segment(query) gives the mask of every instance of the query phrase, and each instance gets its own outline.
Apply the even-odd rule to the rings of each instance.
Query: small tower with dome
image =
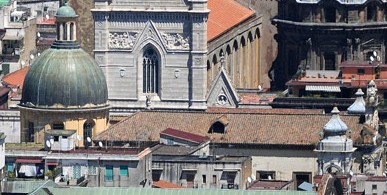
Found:
[[[355,94],[356,98],[355,102],[349,107],[348,108],[347,110],[349,114],[357,114],[364,115],[366,113],[366,109],[365,102],[363,96],[364,96],[364,92],[359,88]]]
[[[25,78],[21,101],[19,105],[21,116],[21,142],[27,142],[44,143],[46,131],[55,130],[63,131],[72,130],[76,130],[77,138],[74,142],[80,146],[91,144],[88,140],[108,127],[109,109],[107,84],[104,74],[94,59],[89,54],[82,50],[76,40],[76,18],[78,17],[73,8],[65,4],[58,9],[56,14],[57,36],[56,41],[33,62]]]
[[[332,115],[331,119],[327,122],[323,129],[323,133],[322,138],[318,143],[315,152],[317,153],[318,163],[318,174],[321,175],[332,171],[342,173],[349,173],[352,165],[352,153],[357,149],[353,147],[353,142],[350,137],[347,137],[348,126],[340,119],[339,113],[340,113],[336,106],[332,111]]]

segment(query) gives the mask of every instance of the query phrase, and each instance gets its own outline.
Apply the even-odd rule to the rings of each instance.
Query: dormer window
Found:
[[[222,115],[218,117],[212,124],[208,132],[209,133],[213,134],[214,133],[226,134],[225,133],[225,127],[228,125],[229,121],[226,115]]]
[[[217,133],[224,134],[225,132],[225,125],[218,121],[218,122],[213,123],[208,133]]]

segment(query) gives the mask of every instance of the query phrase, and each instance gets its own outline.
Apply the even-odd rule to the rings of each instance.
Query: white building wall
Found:
[[[252,174],[256,176],[257,171],[275,171],[275,179],[280,180],[292,180],[293,172],[309,172],[312,174],[312,178],[317,172],[317,157],[284,157],[278,156],[280,157],[266,156],[252,156]]]
[[[5,143],[20,143],[20,132],[21,134],[20,127],[20,112],[17,110],[1,110],[0,113],[0,132],[4,133],[6,137],[5,141],[7,142]]]

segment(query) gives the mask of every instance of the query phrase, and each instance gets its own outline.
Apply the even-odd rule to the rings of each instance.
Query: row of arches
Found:
[[[57,35],[57,40],[62,41],[75,41],[76,39],[76,35],[75,22],[71,22],[71,21],[69,22],[58,22],[57,27],[57,31],[56,29]]]
[[[260,55],[260,33],[259,28],[255,28],[239,36],[234,37],[233,39],[227,42],[220,47],[208,54],[207,67],[207,86],[210,88],[212,82],[215,78],[218,73],[221,66],[223,66],[228,74],[233,83],[235,88],[257,89],[260,81],[259,82],[260,65],[259,61]]]

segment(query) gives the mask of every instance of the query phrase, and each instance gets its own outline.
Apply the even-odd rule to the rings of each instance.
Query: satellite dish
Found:
[[[35,56],[32,54],[30,54],[30,59],[33,60]]]
[[[37,32],[37,37],[40,38],[41,34],[40,36],[40,32]]]
[[[45,16],[46,20],[50,19],[49,18],[49,15],[47,13]]]
[[[79,135],[76,136],[76,137],[79,142],[81,140],[81,136]]]
[[[38,53],[37,56],[40,56],[41,54],[42,53]]]
[[[49,140],[46,140],[46,145],[47,147],[51,147],[51,144]]]
[[[377,56],[376,59],[379,63],[381,59],[380,56]]]
[[[21,63],[22,67],[23,66],[26,64],[24,60],[22,60]]]
[[[91,142],[91,138],[89,137],[87,137],[87,142],[91,143],[89,142]]]
[[[249,176],[247,179],[250,184],[252,181],[252,180]]]
[[[268,179],[268,180],[272,180],[272,178],[269,174]]]
[[[371,62],[374,61],[374,57],[372,56],[370,56],[370,60]]]
[[[258,85],[258,90],[261,91],[262,90],[262,86],[260,85]]]
[[[53,143],[54,145],[54,140],[52,139],[50,139],[51,146]]]
[[[373,51],[373,55],[376,56],[377,56],[377,52],[375,51]]]
[[[253,181],[256,180],[255,174],[254,176],[252,173],[251,178]]]
[[[100,140],[98,144],[99,146],[100,147],[102,148],[103,146],[103,144]]]

